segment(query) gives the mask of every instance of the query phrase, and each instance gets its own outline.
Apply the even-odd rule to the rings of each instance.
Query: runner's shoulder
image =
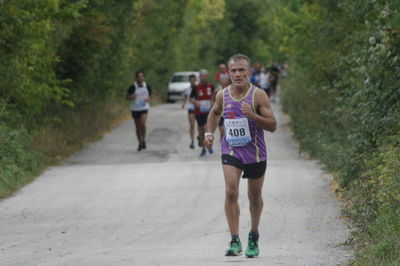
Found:
[[[224,89],[225,91],[226,88],[223,89],[220,89],[216,92],[216,96],[215,97],[216,101],[220,102],[221,104],[223,100]]]
[[[135,84],[133,84],[128,88],[127,93],[129,95],[130,95],[134,93],[135,93],[136,89]]]
[[[265,91],[260,88],[255,86],[254,95],[255,100],[257,104],[268,102],[269,104],[269,98]]]
[[[255,88],[254,91],[255,96],[265,95],[263,94],[265,94],[264,90],[256,86],[253,87]]]

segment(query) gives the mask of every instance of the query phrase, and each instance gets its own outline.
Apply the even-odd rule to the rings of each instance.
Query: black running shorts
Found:
[[[243,164],[240,160],[233,156],[227,155],[223,154],[225,155],[222,155],[222,164],[227,165],[231,165],[242,170],[243,174],[242,178],[247,178],[254,179],[261,178],[265,174],[267,163],[266,165],[266,161],[259,162],[257,163],[247,164]]]
[[[196,120],[198,124],[198,128],[199,127],[205,126],[207,122],[208,114],[199,114],[201,115],[196,115]]]
[[[143,110],[139,111],[132,111],[132,116],[134,119],[138,119],[144,114],[148,114],[148,110]]]

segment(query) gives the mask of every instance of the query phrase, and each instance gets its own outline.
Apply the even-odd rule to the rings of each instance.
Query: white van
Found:
[[[190,87],[189,76],[193,74],[196,76],[197,83],[199,80],[199,72],[189,71],[187,72],[175,72],[172,76],[170,81],[168,84],[167,101],[169,102],[173,102],[177,100],[183,100],[186,90]]]

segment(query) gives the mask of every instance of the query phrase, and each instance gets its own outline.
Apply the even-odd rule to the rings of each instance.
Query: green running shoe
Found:
[[[254,241],[253,238],[254,237],[250,234],[249,233],[248,243],[247,250],[246,248],[245,254],[248,258],[252,258],[259,255],[258,241]]]
[[[226,251],[225,257],[226,256],[239,256],[241,254],[242,250],[242,246],[239,238],[233,240],[229,243],[229,247]]]

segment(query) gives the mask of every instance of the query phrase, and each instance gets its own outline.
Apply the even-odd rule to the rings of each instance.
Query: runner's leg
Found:
[[[191,143],[195,142],[194,141],[195,127],[195,114],[193,113],[189,113],[188,118],[189,118],[190,130]]]
[[[135,128],[136,130],[136,134],[138,141],[138,149],[136,150],[141,151],[143,147],[142,148],[141,135],[141,126],[140,117],[136,117],[138,116],[134,117]]]
[[[146,128],[147,116],[149,116],[145,113],[143,113],[140,118],[141,130],[141,139],[143,148],[146,148],[145,140],[146,134]]]
[[[239,190],[239,183],[242,170],[232,165],[223,165],[223,169],[225,182],[225,212],[229,228],[231,235],[239,235],[239,222],[240,210],[238,202]]]
[[[200,158],[201,157],[205,156],[207,152],[206,151],[204,144],[205,132],[206,119],[205,115],[201,114],[203,115],[196,116],[196,118],[198,126],[198,131],[199,137],[198,135],[199,141],[199,145],[202,149],[200,154]]]
[[[262,190],[264,180],[264,176],[260,177],[262,178],[253,179],[248,177],[248,196],[250,204],[251,224],[251,231],[258,231],[259,224],[262,211],[263,207]]]
[[[141,129],[140,118],[134,118],[135,127],[136,131],[136,135],[139,143],[141,142]]]
[[[198,130],[200,141],[201,147],[205,148],[204,147],[204,143],[205,131],[205,127],[203,124],[202,126],[198,126]]]

